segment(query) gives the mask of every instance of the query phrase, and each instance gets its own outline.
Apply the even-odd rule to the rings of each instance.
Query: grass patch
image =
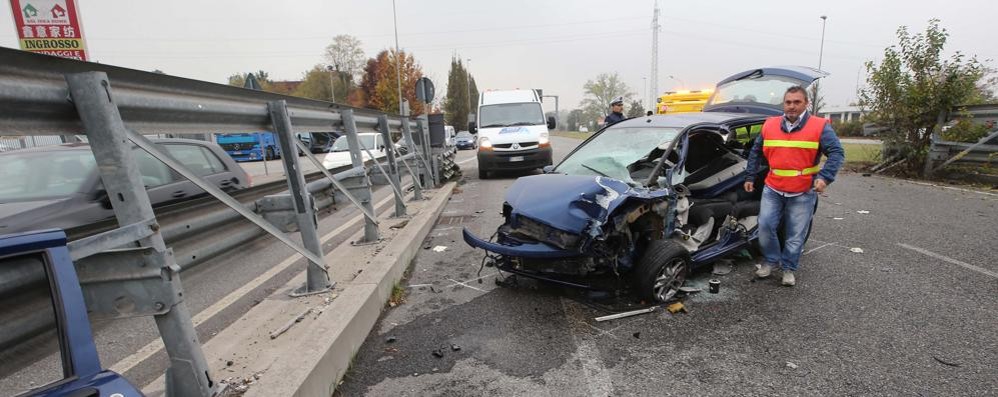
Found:
[[[395,307],[405,302],[405,295],[406,289],[398,283],[394,284],[388,304],[391,307]]]
[[[593,133],[584,132],[570,131],[572,132],[564,131],[552,131],[550,135],[561,137],[583,140],[588,138]]]
[[[841,143],[845,151],[845,163],[875,163],[880,161],[881,145],[869,144],[847,143]]]

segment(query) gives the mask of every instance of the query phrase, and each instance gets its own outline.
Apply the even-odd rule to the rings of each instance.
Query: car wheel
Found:
[[[478,171],[478,172],[479,179],[486,180],[484,179],[488,179],[488,171],[480,168]]]
[[[647,301],[660,303],[669,301],[674,298],[685,281],[689,271],[690,257],[686,249],[671,240],[652,240],[647,246],[636,267],[634,275],[634,281],[638,294]]]
[[[275,159],[275,152],[273,148],[269,146],[266,150],[265,156],[265,160],[271,160]]]

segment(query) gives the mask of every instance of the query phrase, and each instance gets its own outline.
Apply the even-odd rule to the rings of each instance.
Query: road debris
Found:
[[[674,302],[666,307],[666,310],[670,313],[675,314],[680,312],[687,313],[688,313],[688,311],[685,307],[685,305],[681,302]]]
[[[684,286],[679,288],[679,291],[682,292],[689,294],[690,293],[697,293],[702,292],[702,288],[692,287],[688,287]]]
[[[282,334],[286,332],[295,324],[302,321],[314,308],[308,308],[296,317],[280,328],[270,333],[270,339],[275,339]]]
[[[443,358],[444,356],[442,349],[437,349],[432,351],[432,355],[437,358]]]
[[[834,217],[833,220],[842,220],[845,218],[839,217]]]
[[[867,210],[857,210],[859,211],[855,211],[859,214],[868,214],[871,212]]]
[[[789,360],[786,364],[787,367],[791,369],[797,369],[798,367],[798,365],[792,362],[789,362]]]
[[[634,332],[633,335],[634,338],[639,339],[640,339],[641,332]]]
[[[397,341],[397,337],[395,336],[390,336],[386,338],[385,343],[389,344],[394,343]]]
[[[712,279],[708,281],[709,285],[709,293],[714,294],[719,293],[721,283],[720,280],[714,279]]]
[[[605,316],[597,317],[593,320],[600,322],[617,319],[629,317],[642,314],[650,313],[656,310],[657,306],[653,306],[648,308],[619,313],[614,314]]]
[[[731,260],[723,259],[714,263],[713,267],[712,274],[717,275],[725,275],[730,273],[733,269],[733,264]]]
[[[435,252],[443,252],[447,250],[449,248],[446,246],[436,246],[431,249]]]
[[[403,221],[397,224],[390,226],[390,229],[399,229],[403,228],[408,224],[409,220],[407,219],[408,220],[403,220]]]
[[[854,253],[864,253],[864,251],[862,248],[856,247],[852,247],[854,248],[850,248],[850,251]]]
[[[959,367],[962,365],[961,364],[944,360],[936,356],[932,356],[936,361],[942,364],[953,367]]]
[[[460,346],[455,344],[451,344],[451,350],[454,351],[460,351],[461,349],[461,347]]]

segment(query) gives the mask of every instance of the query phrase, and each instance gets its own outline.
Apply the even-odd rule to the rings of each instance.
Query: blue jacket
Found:
[[[819,153],[824,154],[828,158],[821,170],[815,177],[823,179],[826,183],[831,184],[834,180],[844,161],[844,151],[837,136],[832,128],[830,123],[827,123],[822,132],[819,145]],[[760,156],[763,156],[763,135],[760,133],[756,139],[749,155],[746,170],[746,182],[754,182],[758,172]],[[800,131],[810,118],[810,113],[803,115],[803,120],[791,131],[786,131],[786,124],[781,120],[780,127],[784,132],[791,133]],[[820,164],[821,155],[815,157],[814,165]]]
[[[609,126],[615,123],[622,121],[626,119],[622,113],[616,112],[611,112],[605,119],[605,126]]]

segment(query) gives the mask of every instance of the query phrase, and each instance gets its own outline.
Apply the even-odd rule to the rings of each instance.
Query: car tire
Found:
[[[641,256],[634,271],[634,285],[641,298],[649,302],[663,303],[671,300],[676,296],[683,284],[689,272],[690,264],[690,256],[686,249],[671,240],[652,240],[648,244]]]
[[[267,147],[265,153],[265,160],[272,160],[276,158],[274,149],[271,147]]]
[[[478,171],[478,175],[479,179],[483,180],[488,179],[488,171],[480,168]]]

